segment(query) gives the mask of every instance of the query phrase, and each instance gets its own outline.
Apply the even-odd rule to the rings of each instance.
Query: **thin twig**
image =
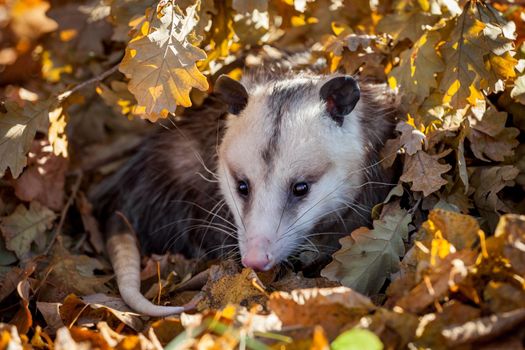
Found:
[[[64,92],[60,94],[57,98],[59,102],[61,102],[75,92],[83,88],[88,85],[104,80],[104,79],[118,70],[119,64],[118,64],[100,74],[77,85],[71,89]]]
[[[77,172],[77,178],[72,188],[71,193],[61,213],[61,217],[58,225],[55,231],[49,244],[45,250],[43,255],[47,255],[57,238],[60,234],[65,221],[66,215],[76,196],[80,186],[83,175],[83,172]]]

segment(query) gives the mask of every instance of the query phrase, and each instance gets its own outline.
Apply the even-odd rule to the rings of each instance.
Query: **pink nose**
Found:
[[[272,263],[271,258],[268,254],[262,253],[258,253],[260,254],[249,254],[242,258],[242,263],[245,267],[249,267],[255,269],[253,270],[262,271],[266,271],[270,269],[273,265],[273,261]]]

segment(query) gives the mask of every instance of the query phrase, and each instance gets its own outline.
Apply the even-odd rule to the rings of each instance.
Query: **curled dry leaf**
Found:
[[[11,294],[17,287],[20,282],[26,279],[32,275],[36,268],[36,263],[31,260],[25,264],[24,268],[16,267],[11,267],[9,271],[4,275],[2,280],[0,292],[0,301],[1,301]]]

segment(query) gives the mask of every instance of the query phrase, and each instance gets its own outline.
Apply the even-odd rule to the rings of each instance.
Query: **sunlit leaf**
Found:
[[[173,113],[178,105],[191,106],[189,92],[193,86],[205,91],[208,87],[207,79],[199,72],[195,62],[206,58],[204,51],[192,45],[189,37],[198,21],[196,17],[197,4],[186,8],[186,15],[175,5],[170,2],[164,5],[159,5],[151,23],[145,21],[141,26],[146,32],[135,37],[128,45],[125,56],[120,66],[120,70],[130,78],[129,89],[135,96],[139,104],[145,108],[144,113],[163,114],[165,110]]]

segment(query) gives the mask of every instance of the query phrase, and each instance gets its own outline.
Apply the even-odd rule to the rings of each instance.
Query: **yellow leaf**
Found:
[[[204,91],[208,89],[208,84],[206,78],[196,67],[196,61],[206,59],[204,51],[192,45],[189,40],[194,28],[198,22],[196,15],[197,4],[187,7],[185,16],[178,7],[170,2],[165,6],[158,8],[158,14],[149,25],[151,31],[146,35],[133,40],[128,45],[125,56],[120,66],[120,70],[130,78],[128,87],[138,101],[138,105],[144,107],[145,114],[163,115],[166,110],[171,113],[175,112],[177,105],[190,106],[191,102],[189,95],[190,90],[194,87]]]
[[[49,113],[49,122],[48,137],[49,141],[53,148],[53,153],[58,156],[68,157],[68,139],[66,133],[66,128],[68,120],[69,119],[62,106],[60,106]]]

